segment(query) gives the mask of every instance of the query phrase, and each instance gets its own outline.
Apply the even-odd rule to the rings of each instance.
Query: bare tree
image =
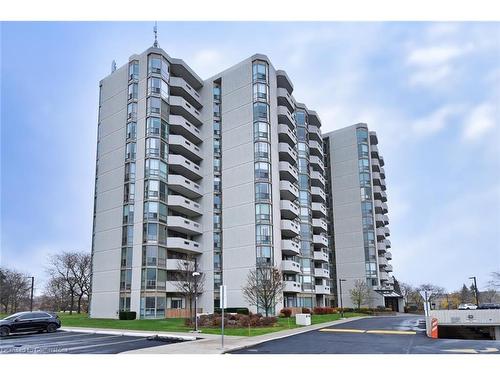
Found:
[[[78,281],[76,277],[78,265],[78,253],[74,252],[63,252],[63,253],[52,255],[49,259],[49,266],[47,271],[52,278],[58,278],[64,281],[66,285],[70,300],[69,313],[72,314],[75,306],[75,299],[78,294],[79,287],[78,286]]]
[[[75,278],[77,286],[77,311],[80,315],[82,308],[82,302],[88,301],[90,296],[91,262],[91,255],[87,253],[77,253],[76,256],[77,262],[75,266],[72,270],[73,276]],[[86,305],[85,311],[89,312],[88,311],[88,305]]]
[[[401,282],[399,284],[400,290],[404,300],[405,304],[408,304],[410,296],[414,291],[414,287],[407,283]]]
[[[488,288],[493,289],[498,291],[500,288],[500,272],[492,272],[490,281],[488,283]]]
[[[268,316],[278,302],[280,302],[283,296],[282,292],[284,286],[281,272],[277,268],[268,266],[266,267],[258,267],[249,271],[247,278],[247,283],[242,290],[243,295],[249,304],[253,305],[265,311],[265,316]]]
[[[29,276],[21,272],[15,270],[4,268],[0,268],[0,303],[2,307],[3,313],[14,313],[20,310],[27,310],[29,306],[31,285],[29,280]]]
[[[349,291],[352,303],[359,309],[362,305],[370,303],[371,292],[371,288],[367,285],[365,281],[360,279],[354,282],[354,287]]]
[[[179,294],[183,296],[189,305],[190,316],[193,316],[193,302],[198,294],[202,294],[204,291],[205,275],[197,271],[197,267],[196,258],[193,256],[189,256],[185,259],[178,259],[178,272],[175,273],[175,278],[174,285]],[[194,274],[198,272],[199,275]]]

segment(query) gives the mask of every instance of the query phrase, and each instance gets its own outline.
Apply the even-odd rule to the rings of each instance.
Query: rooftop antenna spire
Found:
[[[112,73],[116,71],[116,66],[117,68],[116,63],[116,62],[117,61],[113,60],[111,66],[111,73]]]
[[[154,42],[153,46],[156,48],[158,48],[158,43],[157,36],[158,30],[157,26],[157,22],[155,20],[155,25],[153,29],[155,39]]]

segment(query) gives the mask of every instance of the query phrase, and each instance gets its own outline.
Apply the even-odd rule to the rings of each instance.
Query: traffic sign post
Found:
[[[220,306],[222,315],[221,324],[221,348],[224,349],[224,318],[225,316],[224,311],[226,307],[227,303],[226,290],[226,286],[221,284],[220,289]]]
[[[420,293],[420,294],[424,300],[424,312],[426,317],[430,316],[429,315],[430,307],[430,303],[429,303],[432,292],[427,290],[422,290],[418,292]]]

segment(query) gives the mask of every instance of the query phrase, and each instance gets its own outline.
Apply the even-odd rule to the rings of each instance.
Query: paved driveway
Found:
[[[482,340],[471,340],[431,339],[426,336],[423,317],[408,315],[386,317],[376,317],[358,320],[267,342],[233,352],[239,354],[385,354],[447,354],[456,353],[461,354],[500,353],[500,341]]]
[[[175,342],[171,340],[150,340],[146,337],[120,335],[100,334],[97,333],[67,332],[59,330],[54,333],[36,333],[11,335],[5,338],[0,338],[0,354],[16,353],[31,354],[44,354],[53,353],[62,354],[66,353],[71,354],[85,353],[90,354],[113,354],[131,350],[170,344]]]

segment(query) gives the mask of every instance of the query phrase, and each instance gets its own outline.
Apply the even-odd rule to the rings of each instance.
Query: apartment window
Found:
[[[270,159],[270,146],[268,143],[264,142],[257,142],[254,144],[254,148],[255,158],[259,159],[263,159],[269,161]]]
[[[272,244],[272,226],[270,225],[257,224],[256,227],[256,243],[259,244]]]
[[[221,286],[222,282],[222,274],[219,272],[214,272],[214,286],[215,288],[219,288]]]
[[[159,199],[163,201],[165,201],[167,196],[167,186],[165,182],[157,180],[146,180],[145,185],[145,199]]]
[[[217,213],[216,212],[213,216],[213,225],[214,229],[220,229],[221,227],[221,215]]]
[[[359,157],[364,158],[368,158],[369,154],[369,152],[368,145],[366,144],[360,143],[362,144],[358,144],[358,151]]]
[[[369,172],[369,160],[366,158],[361,158],[363,159],[359,159],[358,164],[359,168],[359,172]]]
[[[220,191],[221,189],[221,178],[217,176],[214,176],[214,190],[216,191]]]
[[[133,202],[135,197],[135,183],[125,183],[124,188],[124,202]]]
[[[299,174],[299,189],[304,190],[310,189],[309,188],[309,176],[306,174]]]
[[[306,143],[302,142],[299,142],[298,145],[298,153],[299,157],[306,158],[308,158],[309,154],[309,147]]]
[[[122,311],[130,311],[130,297],[124,296],[120,296],[119,305],[119,310]]]
[[[147,220],[158,220],[158,221],[166,223],[167,219],[167,207],[164,203],[158,202],[145,202],[144,205],[144,219]]]
[[[306,124],[306,113],[303,111],[296,111],[295,114],[295,121],[296,121],[298,125],[305,126]]]
[[[122,270],[120,274],[120,289],[122,290],[126,290],[131,288],[131,286],[132,270],[130,269],[126,270]]]
[[[267,80],[267,64],[263,62],[254,62],[253,67],[253,80],[256,81],[261,81],[266,82]]]
[[[163,120],[158,117],[148,117],[146,126],[147,128],[146,134],[149,136],[160,136],[165,139],[166,139],[167,135],[167,122]]]
[[[219,85],[213,87],[213,96],[214,100],[220,100],[221,98],[221,89]]]
[[[164,162],[157,159],[146,159],[145,164],[145,176],[148,177],[152,177],[157,176],[163,179],[167,179],[167,164]]]
[[[377,267],[375,262],[367,262],[365,263],[366,273],[367,277],[372,277],[376,278],[377,276]]]
[[[220,135],[221,133],[221,125],[220,121],[217,120],[213,122],[213,129],[214,135]]]
[[[255,178],[258,179],[262,179],[269,180],[270,176],[270,164],[265,162],[256,162],[255,165]]]
[[[309,205],[311,201],[310,194],[308,191],[305,191],[299,190],[299,199],[300,205],[306,206],[310,206]]]
[[[157,242],[158,238],[158,224],[152,223],[145,223],[143,226],[143,238],[144,242]]]
[[[135,120],[136,119],[137,109],[137,103],[135,102],[131,102],[133,103],[129,103],[127,107],[127,118]]]
[[[132,246],[133,242],[133,225],[127,225],[122,227],[122,246]]]
[[[161,112],[161,99],[157,97],[149,97],[147,100],[147,110],[148,114],[160,114]]]
[[[121,251],[121,267],[124,268],[128,268],[132,267],[132,247],[123,247]]]
[[[127,137],[126,135],[127,140],[131,140],[136,138],[136,122],[128,122],[127,125]]]
[[[160,95],[163,99],[168,100],[168,93],[169,91],[168,84],[160,78],[152,77],[151,76],[148,80],[148,95]]]
[[[158,262],[158,248],[157,246],[147,245],[148,246],[143,246],[142,263],[143,266],[157,266]]]
[[[257,246],[256,249],[257,266],[258,265],[262,266],[266,265],[270,265],[273,263],[271,262],[272,256],[272,248],[269,246]]]
[[[133,224],[134,218],[134,205],[132,204],[128,204],[130,205],[124,205],[123,208],[123,224]]]
[[[138,96],[138,84],[136,83],[130,83],[128,87],[128,99],[131,100],[137,100]]]
[[[373,213],[373,207],[371,202],[368,202],[366,201],[361,203],[362,213],[364,215],[372,215]]]
[[[129,80],[138,80],[139,76],[139,63],[138,61],[134,61],[129,63]]]
[[[219,154],[220,154],[221,150],[221,140],[216,138],[214,140],[214,153]]]
[[[213,237],[214,248],[221,248],[221,233],[219,232],[214,232]]]
[[[363,172],[359,174],[360,185],[363,187],[370,187],[371,185],[370,177],[370,173],[366,172]]]
[[[266,84],[262,83],[257,83],[253,85],[253,94],[254,100],[260,100],[267,101],[268,95],[268,87]]]
[[[220,117],[221,111],[221,107],[220,103],[213,103],[213,115],[216,117]]]
[[[161,58],[160,56],[152,55],[153,56],[149,56],[148,73],[159,74],[166,80],[168,81],[169,75],[169,70],[168,63]]]
[[[260,121],[254,123],[254,139],[257,140],[265,140],[269,141],[270,139],[270,127],[268,123],[266,122],[260,122]]]
[[[304,174],[308,174],[309,172],[309,164],[306,158],[299,158],[298,161],[298,167],[299,173]]]
[[[300,126],[298,126],[297,129],[297,137],[299,141],[304,142],[308,142],[308,133],[306,129],[306,127]]]
[[[357,130],[356,128],[356,133],[358,142],[362,143],[363,142],[367,143],[368,141],[368,130],[364,128],[358,128]]]
[[[269,121],[269,107],[267,103],[259,102],[255,102],[253,105],[253,115],[254,121],[258,121],[261,120],[265,121]]]
[[[222,265],[222,257],[220,253],[214,253],[214,268],[216,269],[220,269]]]
[[[270,222],[271,220],[271,205],[269,204],[261,203],[257,203],[255,209],[256,207],[256,220],[259,222]]]
[[[126,159],[129,160],[134,160],[136,156],[136,144],[135,142],[131,142],[126,144]]]
[[[129,162],[125,164],[125,181],[130,181],[135,179],[136,173],[136,166],[135,162]]]
[[[255,185],[255,199],[258,200],[271,200],[271,184],[268,183],[258,182]]]
[[[362,187],[361,189],[360,187],[360,191],[361,199],[364,200],[371,200],[372,198],[372,191],[371,187]]]
[[[221,170],[221,159],[219,158],[214,158],[213,163],[214,161],[214,172],[220,172]]]
[[[222,202],[221,195],[219,194],[215,194],[214,197],[214,209],[219,210],[221,210],[222,206]]]
[[[168,151],[167,144],[161,141],[157,138],[147,138],[146,141],[146,156],[151,157],[158,157],[165,158],[168,153]]]
[[[156,280],[157,272],[156,268],[147,268],[142,270],[142,287],[146,289],[156,289]]]

